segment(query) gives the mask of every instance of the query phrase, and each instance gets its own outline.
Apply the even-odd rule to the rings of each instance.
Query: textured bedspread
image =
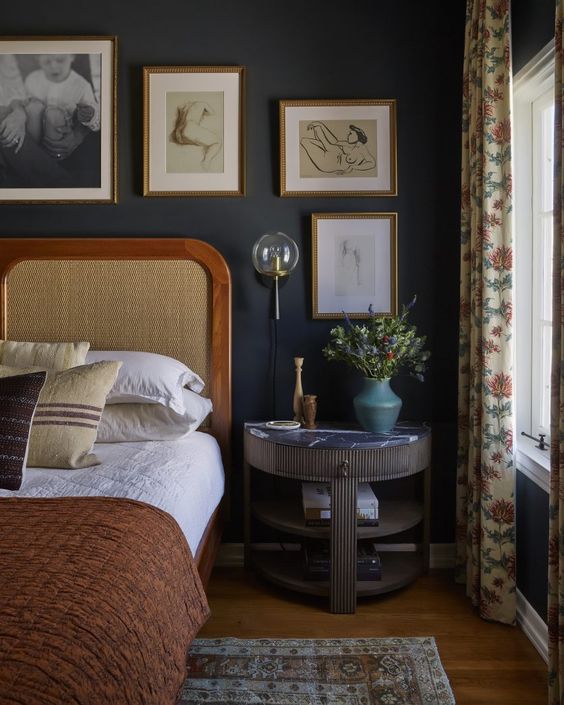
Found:
[[[206,598],[183,534],[172,517],[158,509],[129,499],[90,498],[0,499],[0,705],[167,705],[175,703],[184,678],[187,647],[209,614]]]

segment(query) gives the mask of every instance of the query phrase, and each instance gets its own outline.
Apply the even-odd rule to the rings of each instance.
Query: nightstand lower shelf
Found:
[[[257,572],[277,585],[299,592],[321,596],[328,596],[330,590],[329,581],[319,581],[305,580],[303,576],[303,560],[301,551],[252,551],[252,563]],[[382,579],[378,581],[357,581],[357,596],[365,596],[382,594],[402,588],[410,583],[423,572],[423,559],[419,553],[411,552],[391,552],[385,551],[380,553],[382,564]]]
[[[303,509],[300,500],[272,500],[252,502],[252,514],[263,523],[283,532],[307,537],[328,539],[330,535],[330,527],[319,527],[306,525]],[[412,500],[387,500],[382,502],[380,507],[379,526],[357,526],[357,539],[367,539],[392,535],[408,530],[418,525],[424,518],[423,503]]]

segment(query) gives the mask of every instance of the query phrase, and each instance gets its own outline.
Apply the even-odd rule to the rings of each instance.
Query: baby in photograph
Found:
[[[74,54],[43,54],[38,57],[39,69],[30,73],[25,80],[25,86],[28,96],[26,110],[28,118],[27,129],[32,138],[52,152],[54,142],[62,140],[75,130],[96,132],[100,131],[100,120],[99,107],[89,82],[71,68],[75,58]],[[55,155],[60,159],[67,157],[69,152]],[[82,139],[77,140],[78,144],[86,135],[82,135]]]

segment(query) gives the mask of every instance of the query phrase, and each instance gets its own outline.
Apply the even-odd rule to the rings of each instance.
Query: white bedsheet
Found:
[[[224,489],[224,474],[219,447],[216,441],[210,434],[195,432],[184,439],[173,441],[140,442],[105,444],[95,444],[94,451],[101,461],[100,465],[75,470],[27,468],[24,484],[18,492],[0,490],[0,497],[38,497],[93,496],[121,497],[142,501],[157,507],[171,514],[180,526],[194,555],[209,519],[220,502]]]

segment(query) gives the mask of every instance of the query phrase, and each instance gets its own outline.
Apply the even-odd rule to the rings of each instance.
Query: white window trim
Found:
[[[537,443],[526,437],[519,436],[516,443],[516,453],[515,457],[517,470],[526,476],[541,488],[548,493],[550,489],[550,450],[541,451],[536,447]]]
[[[523,244],[523,232],[530,232],[532,228],[531,181],[528,173],[515,180],[515,244],[516,252],[520,251],[520,255],[515,257],[515,333],[520,327],[519,321],[531,321],[531,293],[532,287],[530,267],[526,266],[532,259],[530,237]],[[533,76],[542,83],[553,79],[554,67],[554,39],[515,75],[513,86],[514,114],[514,146],[515,162],[518,166],[520,156],[530,163],[531,143],[531,123],[530,114],[524,106],[531,100],[527,92],[526,85]],[[529,392],[521,395],[515,384],[516,435],[515,440],[515,457],[517,469],[545,491],[549,493],[550,465],[550,450],[542,451],[535,447],[536,443],[528,438],[520,435],[522,429],[531,427],[531,401]],[[515,370],[524,369],[531,369],[532,361],[531,345],[520,342],[515,347]]]

